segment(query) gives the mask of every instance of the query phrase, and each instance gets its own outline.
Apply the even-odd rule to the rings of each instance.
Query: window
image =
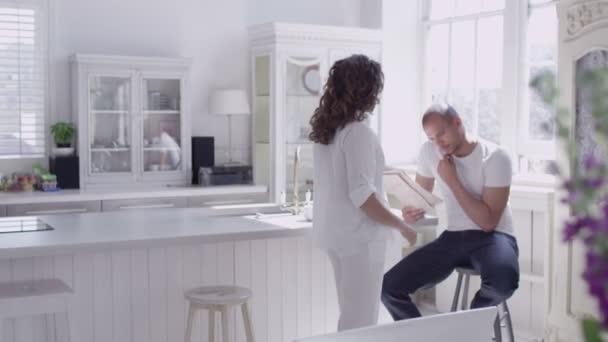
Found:
[[[47,59],[46,48],[46,31],[43,6],[32,6],[18,5],[13,2],[0,2],[0,158],[41,157],[45,154],[45,145],[46,81]]]
[[[445,101],[454,106],[461,115],[469,132],[482,139],[504,145],[512,151],[517,158],[520,172],[544,172],[546,164],[553,158],[555,147],[554,133],[551,124],[554,110],[546,106],[529,91],[528,81],[540,72],[546,70],[556,71],[557,59],[557,17],[554,1],[529,0],[426,0],[423,19],[425,38],[424,75],[423,80],[424,98],[422,103],[426,105],[439,101]]]
[[[520,160],[520,173],[545,173],[551,161],[555,159],[555,151],[556,147],[554,117],[556,107],[548,106],[528,87],[524,87],[523,91],[525,95],[523,101],[520,134],[519,140],[521,143],[519,155]],[[557,59],[558,27],[555,2],[544,0],[531,0],[528,9],[525,49],[527,58],[526,75],[526,85],[536,76],[547,71],[557,74]]]

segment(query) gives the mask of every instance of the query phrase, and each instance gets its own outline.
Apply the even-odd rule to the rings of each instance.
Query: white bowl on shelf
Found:
[[[73,155],[74,151],[74,148],[72,147],[56,147],[52,149],[52,154],[55,156],[69,156]]]

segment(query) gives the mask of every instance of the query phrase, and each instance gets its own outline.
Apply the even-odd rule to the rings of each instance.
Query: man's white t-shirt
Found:
[[[368,125],[362,122],[352,122],[336,132],[334,139],[330,144],[326,145],[316,143],[313,150],[314,160],[314,209],[313,232],[318,246],[332,251],[341,256],[353,255],[364,249],[370,242],[390,238],[392,234],[389,228],[377,223],[367,216],[360,207],[372,194],[376,193],[379,200],[389,207],[383,196],[383,184],[382,179],[385,161],[382,149],[377,137]]]
[[[511,185],[512,177],[512,167],[509,155],[505,150],[494,144],[483,142],[478,142],[471,154],[464,157],[453,157],[456,166],[458,177],[467,191],[477,199],[481,199],[483,187],[507,187]],[[457,201],[452,192],[436,171],[442,156],[433,143],[429,141],[422,146],[418,159],[417,172],[421,176],[435,179],[435,183],[444,200],[447,214],[447,227],[449,231],[482,230],[479,226],[472,221]],[[508,203],[497,226],[496,231],[513,235],[512,213]]]

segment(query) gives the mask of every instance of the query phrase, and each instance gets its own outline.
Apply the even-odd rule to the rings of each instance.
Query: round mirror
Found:
[[[302,73],[302,83],[304,87],[310,94],[314,95],[318,95],[320,91],[321,87],[321,79],[318,65],[313,65],[305,68]]]

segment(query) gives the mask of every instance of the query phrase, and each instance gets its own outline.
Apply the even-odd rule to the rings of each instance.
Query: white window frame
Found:
[[[528,138],[528,125],[529,121],[527,95],[529,90],[527,48],[528,0],[505,0],[505,8],[501,10],[489,11],[482,13],[429,21],[430,9],[430,0],[421,0],[420,31],[422,36],[420,54],[422,67],[420,80],[422,92],[423,111],[430,105],[431,95],[427,79],[426,55],[429,27],[438,24],[451,23],[499,15],[503,15],[503,52],[502,99],[498,111],[501,128],[500,143],[511,152],[516,179],[522,179],[531,183],[543,183],[552,184],[555,178],[551,175],[535,174],[529,174],[520,165],[520,158],[555,159],[556,143],[555,139],[548,141],[533,140]],[[557,0],[548,3],[539,5],[532,5],[533,9],[555,5]],[[474,112],[475,123],[471,130],[477,132],[478,113]],[[422,134],[419,144],[423,142],[425,138]]]
[[[530,116],[526,114],[529,109],[528,93],[531,91],[529,84],[529,70],[530,66],[527,58],[527,41],[524,35],[527,31],[528,20],[521,19],[527,19],[530,13],[530,9],[539,9],[554,6],[558,2],[555,0],[542,4],[528,6],[524,4],[517,19],[519,20],[518,25],[522,31],[522,36],[524,39],[519,40],[520,45],[519,49],[521,52],[522,67],[518,71],[523,81],[519,89],[518,99],[519,97],[520,108],[518,117],[520,121],[519,132],[519,138],[518,155],[525,158],[529,158],[549,160],[555,160],[557,144],[555,138],[549,141],[532,139],[528,133]]]
[[[41,152],[28,154],[21,153],[15,154],[0,154],[0,160],[40,159],[44,158],[48,155],[49,147],[48,149],[49,142],[53,142],[48,133],[50,125],[49,121],[50,103],[50,71],[49,67],[50,51],[50,9],[49,0],[0,0],[0,6],[34,10],[36,14],[36,23],[41,33],[41,42],[43,75],[42,89],[44,93],[43,98],[43,108],[42,112],[43,124],[43,130],[42,134],[43,148]]]

